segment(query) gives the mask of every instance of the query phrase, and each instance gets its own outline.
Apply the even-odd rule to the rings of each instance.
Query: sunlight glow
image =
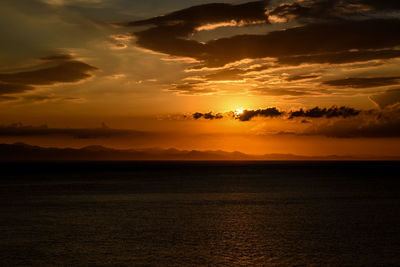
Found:
[[[236,109],[234,113],[236,114],[234,115],[239,115],[243,114],[243,109]]]

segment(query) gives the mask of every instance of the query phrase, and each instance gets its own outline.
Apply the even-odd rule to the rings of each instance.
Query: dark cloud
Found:
[[[292,56],[342,52],[354,49],[362,50],[371,49],[380,49],[393,47],[400,44],[400,35],[397,33],[400,26],[400,20],[394,19],[376,19],[372,20],[350,21],[342,21],[335,23],[310,24],[305,26],[292,28],[285,30],[272,32],[266,35],[240,35],[229,38],[218,39],[211,41],[206,44],[206,54],[198,57],[209,65],[214,66],[221,66],[231,62],[247,58],[260,58],[271,57],[278,58]]]
[[[297,117],[314,118],[323,118],[321,117],[329,118],[344,117],[342,118],[353,117],[359,115],[361,111],[353,108],[346,107],[344,106],[340,107],[332,106],[334,107],[327,108],[323,108],[315,107],[311,109],[304,110],[302,109],[295,111],[293,111],[289,112],[290,116],[289,119],[292,119]]]
[[[383,50],[373,50],[351,51],[344,51],[332,53],[327,53],[311,55],[287,56],[279,57],[278,63],[288,65],[299,65],[304,63],[315,64],[340,64],[356,62],[360,62],[374,60],[382,60],[400,57],[400,50],[394,50],[387,49]]]
[[[386,91],[382,93],[376,94],[370,97],[370,101],[371,100],[381,108],[383,109],[384,108],[395,104],[400,102],[400,87],[399,89],[395,89]]]
[[[151,19],[120,24],[124,26],[132,26],[157,25],[157,26],[146,30],[134,33],[137,39],[137,45],[141,46],[148,49],[176,56],[199,58],[201,54],[207,53],[205,45],[196,41],[184,39],[195,32],[198,27],[209,24],[228,22],[234,21],[238,23],[250,23],[256,21],[262,21],[266,22],[267,18],[265,14],[265,7],[268,1],[259,1],[255,2],[251,2],[239,5],[223,4],[209,4],[197,6],[182,10],[163,16],[156,17]]]
[[[17,97],[9,96],[4,96],[0,95],[0,102],[5,102],[18,100],[18,99]]]
[[[323,63],[348,62],[353,62],[357,60],[365,60],[397,57],[400,51],[392,50],[386,50],[400,45],[400,36],[398,32],[400,25],[400,20],[392,18],[382,19],[342,20],[305,24],[307,25],[271,32],[264,35],[238,35],[231,37],[212,40],[206,43],[201,43],[187,38],[194,31],[194,27],[190,19],[176,22],[160,17],[148,20],[130,23],[129,25],[155,24],[158,26],[139,32],[135,33],[138,45],[151,50],[175,56],[191,57],[203,62],[206,67],[220,67],[232,62],[248,58],[254,59],[270,57],[277,58],[279,63],[290,64],[299,64],[303,62],[319,62]]]
[[[322,108],[316,107],[309,109],[304,110],[302,108],[298,110],[287,112],[280,111],[275,107],[268,108],[264,109],[252,110],[245,110],[241,113],[231,112],[225,113],[226,117],[230,117],[242,121],[249,121],[255,117],[267,117],[272,118],[285,116],[284,118],[290,119],[297,118],[304,118],[300,123],[310,123],[310,121],[306,119],[321,118],[329,119],[334,118],[346,118],[355,117],[363,113],[363,111],[348,107],[344,106],[340,107],[333,106],[329,108]],[[201,118],[208,119],[222,119],[223,115],[220,113],[215,114],[211,112],[207,113],[201,113],[197,112],[192,114],[192,117],[197,120]]]
[[[295,19],[302,21],[313,20],[320,20],[347,19],[351,17],[370,16],[377,13],[396,10],[400,9],[399,1],[395,0],[381,1],[383,0],[312,0],[314,1],[307,0],[303,1],[297,1],[293,3],[289,3],[283,4],[268,12],[269,18],[270,21],[275,22],[289,21]]]
[[[193,32],[193,27],[185,24],[179,24],[177,25],[173,25],[161,26],[153,28],[140,32],[135,33],[137,45],[151,50],[171,55],[185,57],[198,58],[200,54],[205,53],[205,45],[196,41],[192,40],[182,39]]]
[[[310,75],[293,75],[287,78],[286,80],[289,81],[297,81],[302,80],[315,79],[320,77],[320,75],[316,75],[312,74]]]
[[[220,113],[217,113],[215,114],[211,112],[207,113],[201,113],[197,112],[193,114],[192,117],[197,120],[198,119],[202,119],[200,118],[211,120],[218,119],[222,119],[223,117],[224,116]]]
[[[33,87],[28,85],[22,84],[18,84],[6,83],[0,82],[0,95],[10,94],[14,94],[21,93],[34,89]]]
[[[35,86],[46,85],[51,85],[59,83],[66,83],[79,82],[92,76],[91,72],[97,70],[97,68],[85,63],[76,60],[72,60],[72,56],[65,54],[58,54],[41,58],[39,59],[46,62],[36,66],[32,70],[16,72],[0,73],[0,95],[20,94],[29,91],[34,90]],[[48,100],[48,98],[39,100],[38,98],[27,96],[25,100],[39,101]]]
[[[399,84],[400,80],[400,76],[398,77],[381,77],[359,78],[350,78],[324,81],[323,84],[331,86],[345,87],[360,88],[366,88],[375,87],[388,86],[392,85]]]
[[[45,57],[40,58],[41,60],[46,61],[55,61],[60,60],[58,61],[69,60],[73,60],[73,56],[72,56],[69,54],[57,54],[53,55]]]
[[[264,64],[262,65],[257,65],[246,68],[230,68],[219,70],[213,73],[205,75],[200,78],[202,78],[209,81],[218,81],[237,80],[241,80],[245,78],[251,77],[255,74],[264,70],[271,68],[272,64]],[[201,66],[196,66],[191,69],[201,68]],[[249,77],[244,75],[249,74]]]
[[[240,120],[241,121],[248,121],[255,117],[269,117],[273,118],[274,117],[278,117],[282,115],[283,113],[284,112],[280,112],[277,108],[273,107],[273,108],[262,109],[254,110],[244,110],[243,113],[237,115],[236,118]]]
[[[214,81],[233,80],[239,80],[243,78],[242,74],[244,74],[248,72],[248,71],[240,69],[234,68],[230,69],[228,69],[220,71],[215,73],[209,74],[204,76],[204,78],[210,81]]]
[[[253,89],[252,92],[254,92],[257,94],[271,96],[300,96],[311,95],[315,95],[316,93],[309,90],[290,89],[282,88],[274,88],[262,87],[258,87],[260,88]]]
[[[61,99],[57,97],[52,95],[40,95],[35,94],[31,95],[24,95],[22,99],[25,101],[32,103],[43,102],[55,100],[59,100]]]
[[[77,82],[87,78],[91,77],[90,71],[91,72],[98,69],[83,62],[75,61],[69,61],[65,62],[60,62],[53,66],[40,68],[35,70],[30,71],[26,71],[11,73],[0,73],[0,81],[6,83],[20,84],[27,85],[49,85],[63,82],[67,83],[72,82]]]
[[[216,91],[215,89],[208,87],[206,87],[199,82],[194,82],[192,83],[176,84],[171,88],[167,89],[167,91],[175,92],[175,93],[183,95],[202,95],[206,94],[215,93]]]
[[[298,19],[313,18],[322,18],[326,19],[333,16],[337,16],[336,12],[335,7],[338,1],[334,0],[325,0],[321,1],[315,0],[317,1],[298,1],[293,3],[289,3],[283,4],[272,10],[268,11],[269,20],[273,22],[280,22],[292,20],[296,18]]]
[[[379,0],[351,0],[351,2],[355,3],[359,3],[367,5],[375,9],[376,10],[400,10],[400,2],[397,0],[387,0],[383,1]]]
[[[145,20],[131,22],[119,24],[125,26],[140,26],[153,24],[154,25],[162,26],[174,24],[185,24],[193,30],[197,27],[208,24],[234,21],[240,23],[240,22],[249,23],[256,21],[267,21],[267,18],[265,14],[265,8],[269,1],[256,1],[237,5],[235,5],[224,3],[215,3],[195,6],[165,15]]]
[[[103,138],[122,137],[126,136],[131,137],[137,136],[138,137],[147,135],[147,133],[138,131],[130,130],[113,129],[104,126],[104,125],[100,128],[50,128],[46,125],[38,126],[23,125],[22,123],[15,123],[8,125],[0,125],[0,137],[44,137],[57,136],[70,137],[78,139],[90,139]]]
[[[249,121],[256,117],[280,118],[281,120],[299,118],[300,120],[294,122],[304,125],[299,130],[288,132],[283,131],[277,132],[277,134],[304,135],[317,135],[336,138],[383,138],[400,137],[400,100],[397,103],[386,107],[381,110],[358,110],[354,108],[346,107],[338,107],[334,106],[329,108],[321,108],[317,107],[305,110],[301,109],[289,112],[280,112],[276,107],[256,110],[246,110],[241,114],[230,112],[226,114],[226,117],[232,117],[244,122]],[[191,116],[196,119],[205,118],[205,113],[195,113]],[[397,93],[400,97],[400,89]],[[216,115],[208,113],[212,117]]]
[[[320,135],[337,138],[358,138],[362,137],[367,138],[396,138],[400,137],[400,105],[394,105],[379,112],[373,111],[365,112],[358,117],[338,120],[333,122],[326,122],[314,125],[309,128],[302,134],[311,135]]]

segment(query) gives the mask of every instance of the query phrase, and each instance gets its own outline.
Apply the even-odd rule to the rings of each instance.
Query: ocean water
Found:
[[[67,162],[58,163],[45,162],[41,163],[1,163],[0,194],[0,266],[182,266],[400,266],[400,183],[398,162]]]

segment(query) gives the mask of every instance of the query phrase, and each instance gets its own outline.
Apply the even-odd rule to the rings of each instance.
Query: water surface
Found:
[[[43,163],[1,163],[2,175],[0,181],[0,245],[1,265],[28,266],[69,265],[77,266],[96,265],[227,265],[290,266],[294,265],[369,266],[398,266],[400,262],[400,181],[397,176],[399,163],[394,162],[156,162],[47,162]]]

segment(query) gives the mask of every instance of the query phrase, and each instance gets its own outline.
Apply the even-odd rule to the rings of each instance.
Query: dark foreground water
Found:
[[[257,163],[189,163],[87,162],[78,163],[1,163],[0,196],[0,266],[26,266],[149,265],[166,266],[217,265],[290,266],[294,265],[333,266],[400,266],[400,195],[399,162],[385,162],[281,163],[277,162]]]

